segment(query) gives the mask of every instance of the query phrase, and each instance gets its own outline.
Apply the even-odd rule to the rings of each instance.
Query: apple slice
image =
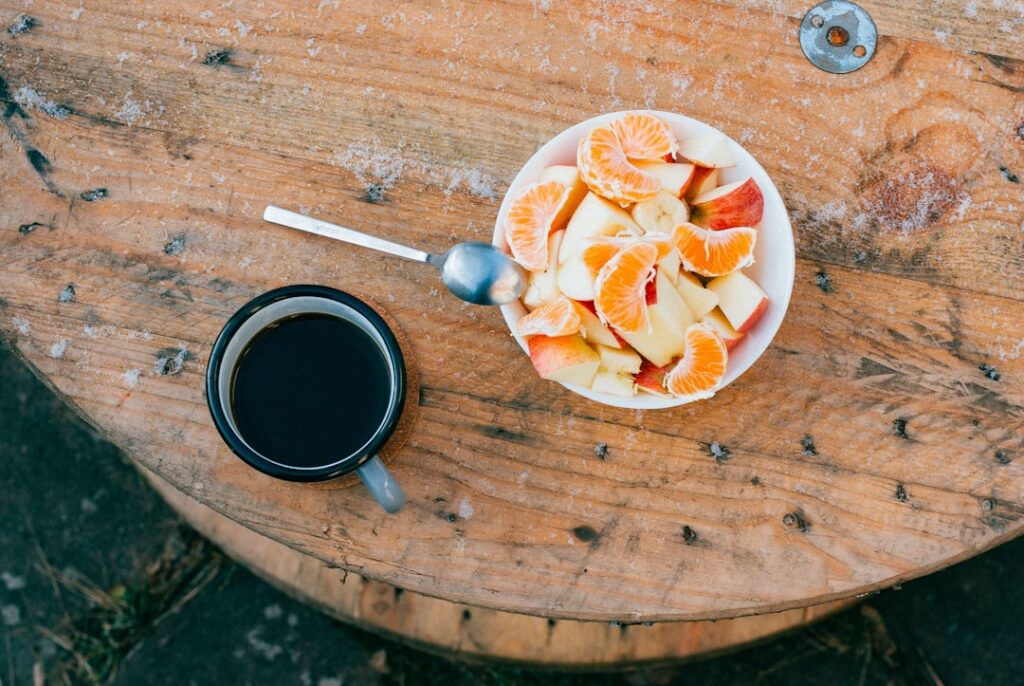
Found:
[[[717,306],[719,299],[718,294],[708,290],[696,276],[689,272],[681,271],[675,283],[677,289],[689,308],[694,318],[700,320]]]
[[[749,177],[745,180],[721,186],[699,196],[693,200],[691,214],[693,223],[716,230],[738,227],[755,227],[761,222],[764,207],[763,196],[759,187],[753,179]]]
[[[719,307],[731,325],[740,333],[748,331],[763,313],[768,305],[768,297],[759,285],[740,271],[736,271],[727,275],[719,277],[708,283],[707,288],[719,295]]]
[[[658,273],[664,273],[668,280],[675,284],[677,281],[680,270],[681,260],[680,254],[677,249],[673,249],[660,260],[657,264]]]
[[[693,199],[716,188],[718,184],[719,171],[715,168],[697,167],[690,185],[686,192],[685,197],[686,201],[692,203]]]
[[[634,205],[630,212],[633,219],[643,230],[647,234],[658,234],[671,235],[676,226],[689,221],[689,211],[685,203],[676,196],[663,190],[652,198]]]
[[[618,349],[603,345],[598,345],[597,349],[601,362],[601,368],[609,372],[633,374],[639,372],[642,360],[640,356],[634,351],[627,349]]]
[[[618,396],[629,397],[633,397],[636,393],[633,378],[631,375],[622,374],[604,371],[599,371],[596,375],[591,386],[591,390]]]
[[[734,329],[720,309],[716,308],[701,318],[701,322],[710,326],[723,340],[726,346],[727,350],[731,350],[743,337],[745,334],[738,332]]]
[[[603,236],[613,236],[623,233],[639,236],[643,233],[627,212],[620,207],[588,191],[569,223],[559,249],[557,283],[561,292],[571,299],[583,301],[594,299],[594,280],[597,275],[583,263],[582,252],[588,238]]]
[[[710,135],[685,140],[680,143],[677,157],[682,157],[699,166],[711,168],[722,168],[735,166],[735,161],[732,155],[728,139],[720,133],[715,133]]]
[[[583,334],[588,343],[597,344],[599,349],[603,346],[616,349],[623,346],[609,328],[604,325],[597,316],[592,302],[583,303],[575,302],[576,308],[580,316],[584,330]]]
[[[674,358],[682,355],[685,348],[685,331],[694,321],[685,301],[665,275],[659,273],[655,278],[656,303],[648,306],[649,327],[636,333],[616,332],[642,356],[659,366],[665,366]]]
[[[648,360],[643,360],[640,369],[634,377],[634,382],[637,388],[653,394],[666,397],[670,397],[671,395],[664,386],[664,379],[672,365],[663,366],[659,367]]]
[[[558,299],[561,295],[557,285],[556,275],[557,271],[557,257],[560,244],[565,231],[558,231],[549,235],[548,266],[544,271],[536,272],[529,272],[526,289],[522,298],[523,304],[531,310]]]
[[[592,383],[600,365],[600,356],[584,340],[582,336],[576,335],[553,337],[539,335],[529,338],[528,345],[531,360],[539,375],[545,379],[587,387]]]
[[[555,232],[566,227],[571,217],[589,190],[580,177],[576,166],[562,165],[556,165],[544,169],[539,178],[539,182],[557,181],[570,189],[569,195],[553,222],[552,227]]]
[[[659,161],[650,161],[646,162],[633,162],[635,166],[655,176],[661,183],[662,189],[678,198],[682,198],[693,180],[696,169],[695,165],[682,163],[667,163]]]

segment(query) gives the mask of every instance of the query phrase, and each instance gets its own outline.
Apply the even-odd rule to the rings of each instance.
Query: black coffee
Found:
[[[381,425],[387,412],[391,386],[388,366],[383,352],[371,337],[355,324],[333,316],[318,314],[301,314],[277,322],[255,336],[238,361],[232,387],[232,404],[238,432],[254,450],[276,462],[295,467],[316,467],[331,464],[355,452],[373,436]]]

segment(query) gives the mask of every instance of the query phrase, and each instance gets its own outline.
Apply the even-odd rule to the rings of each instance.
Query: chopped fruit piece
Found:
[[[764,203],[760,188],[751,177],[746,180],[718,187],[695,198],[692,203],[692,216],[695,223],[716,230],[738,227],[755,227],[762,220]]]
[[[557,285],[556,277],[557,273],[557,257],[560,244],[565,231],[556,231],[549,236],[548,265],[544,271],[529,272],[526,290],[522,299],[525,306],[532,310],[544,304],[558,299],[561,295]]]
[[[591,390],[598,392],[627,397],[631,397],[635,395],[634,383],[632,376],[628,375],[609,372],[603,372],[599,371],[596,375],[591,386]]]
[[[653,244],[657,247],[659,259],[669,256],[672,252],[677,252],[669,234],[647,234],[639,239],[634,236],[628,237],[603,237],[587,240],[582,253],[582,261],[596,273],[623,248],[639,240],[645,242]]]
[[[593,303],[588,301],[584,303],[575,302],[583,327],[583,334],[588,343],[613,348],[621,348],[622,344],[612,331],[601,322],[593,308]]]
[[[684,223],[676,228],[672,237],[680,253],[683,266],[688,270],[706,276],[719,276],[729,273],[753,263],[753,255],[757,234],[757,230],[746,227],[739,227],[717,231],[703,228],[689,223]]]
[[[642,330],[648,323],[645,295],[646,285],[655,275],[654,265],[658,258],[658,248],[650,242],[638,241],[619,251],[598,273],[594,287],[595,293],[594,304],[601,319],[623,332],[636,332]]]
[[[651,199],[638,203],[631,208],[631,215],[636,223],[647,233],[670,235],[675,227],[689,220],[689,212],[686,204],[677,197],[663,190]]]
[[[628,212],[593,193],[588,193],[580,203],[568,225],[559,253],[559,264],[564,264],[571,257],[581,253],[584,239],[602,236],[613,236],[625,231],[639,236],[643,232],[635,223]]]
[[[657,265],[658,273],[663,273],[673,284],[677,281],[680,270],[680,256],[678,251],[672,243],[673,249],[660,259]]]
[[[630,160],[660,160],[675,153],[677,146],[675,137],[665,122],[658,118],[645,112],[630,112],[613,122],[611,126],[626,157]]]
[[[711,397],[725,375],[728,355],[725,344],[713,329],[704,324],[693,324],[686,331],[685,337],[686,343],[683,357],[664,378],[665,387],[674,395],[692,400]]]
[[[735,162],[730,149],[729,141],[721,133],[715,133],[710,135],[686,140],[679,144],[678,155],[699,166],[710,168],[722,168],[735,166]]]
[[[664,379],[669,369],[669,365],[663,366],[658,366],[646,359],[642,361],[640,369],[636,374],[634,378],[634,382],[639,389],[661,396],[670,396],[664,385]]]
[[[742,338],[745,334],[738,332],[734,329],[720,309],[716,308],[703,317],[701,321],[716,331],[725,343],[726,348],[731,350]]]
[[[544,270],[548,264],[548,239],[553,227],[553,223],[569,195],[569,189],[556,180],[543,183],[535,183],[526,187],[513,202],[509,210],[505,231],[506,239],[513,256],[523,267],[532,271]]]
[[[685,200],[691,204],[693,199],[716,188],[718,184],[719,171],[715,168],[697,167],[695,170],[694,176],[685,194]]]
[[[580,204],[569,223],[559,250],[559,266],[557,280],[558,286],[562,293],[575,300],[593,300],[595,272],[586,267],[582,259],[584,241],[589,238],[622,234],[639,236],[643,233],[625,210],[592,193],[588,193]]]
[[[657,303],[648,306],[649,327],[638,332],[619,332],[626,342],[645,358],[660,366],[668,364],[672,359],[681,355],[685,346],[684,331],[693,323],[693,319],[685,303],[666,276],[659,273],[655,280]]]
[[[547,168],[540,174],[539,182],[557,181],[569,188],[569,196],[553,222],[553,230],[557,231],[565,228],[574,212],[588,192],[588,188],[581,179],[575,166],[565,165],[555,165]]]
[[[517,333],[522,336],[540,334],[553,337],[581,333],[583,327],[581,317],[575,304],[564,296],[554,301],[544,305],[525,315],[518,320],[516,327]]]
[[[618,349],[598,344],[597,348],[601,361],[601,368],[610,372],[634,374],[640,371],[642,360],[640,356],[634,351],[627,349]]]
[[[590,387],[600,365],[600,357],[584,340],[580,335],[553,337],[539,335],[529,338],[528,343],[531,360],[541,378],[588,387]]]
[[[705,288],[698,278],[689,272],[681,272],[675,284],[677,289],[689,308],[695,319],[700,320],[717,306],[719,298],[717,294]]]
[[[763,313],[768,305],[768,297],[758,284],[741,272],[738,271],[713,280],[706,287],[719,295],[719,307],[733,327],[740,333],[748,331]]]
[[[682,198],[687,191],[695,175],[696,168],[693,164],[673,163],[659,162],[639,162],[635,163],[638,168],[653,175],[659,179],[662,190],[671,194],[678,198]]]
[[[590,131],[580,142],[577,152],[577,159],[580,176],[591,190],[600,195],[624,206],[653,197],[660,189],[661,183],[655,176],[639,169],[628,160],[614,131],[610,126],[598,126]]]

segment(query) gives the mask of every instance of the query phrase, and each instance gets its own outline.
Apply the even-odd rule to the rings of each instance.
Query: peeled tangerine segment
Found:
[[[569,196],[570,189],[558,181],[537,182],[528,186],[516,197],[509,210],[505,229],[506,239],[513,256],[522,266],[531,271],[542,271],[548,266],[548,244],[549,234],[559,227],[555,226],[555,221]]]
[[[645,112],[629,112],[612,123],[612,128],[626,157],[631,160],[663,160],[676,152],[677,144],[675,137],[665,122],[655,116]]]
[[[576,304],[563,296],[555,301],[545,304],[520,318],[517,323],[516,328],[518,335],[525,336],[541,334],[554,337],[580,333],[582,329],[582,321]]]
[[[668,373],[664,379],[665,388],[675,396],[692,400],[707,398],[712,396],[724,377],[726,369],[728,356],[725,344],[717,334],[707,325],[698,323],[687,328],[685,336],[686,344],[682,359]]]
[[[674,245],[668,235],[658,235],[648,234],[641,238],[609,237],[602,237],[586,240],[582,255],[583,263],[590,269],[597,273],[606,264],[622,249],[638,240],[653,244],[658,250],[658,260],[663,259],[673,251]]]
[[[682,264],[688,271],[695,272],[704,276],[720,276],[752,264],[757,231],[748,227],[740,227],[716,231],[702,228],[690,223],[685,223],[677,226],[672,235],[673,240],[680,253]]]
[[[577,151],[577,160],[580,176],[590,189],[599,195],[623,206],[642,201],[654,196],[661,188],[661,181],[655,176],[638,168],[630,162],[612,127],[606,125],[593,128],[581,141]]]
[[[654,266],[659,256],[658,247],[649,242],[637,241],[618,252],[599,272],[595,281],[595,307],[602,320],[625,332],[636,332],[646,327],[648,322],[645,291],[647,283],[655,274]]]

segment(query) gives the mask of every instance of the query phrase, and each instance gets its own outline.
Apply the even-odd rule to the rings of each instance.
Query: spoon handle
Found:
[[[306,232],[361,246],[419,262],[427,262],[431,257],[429,253],[337,225],[275,206],[267,205],[263,216],[264,220]]]

